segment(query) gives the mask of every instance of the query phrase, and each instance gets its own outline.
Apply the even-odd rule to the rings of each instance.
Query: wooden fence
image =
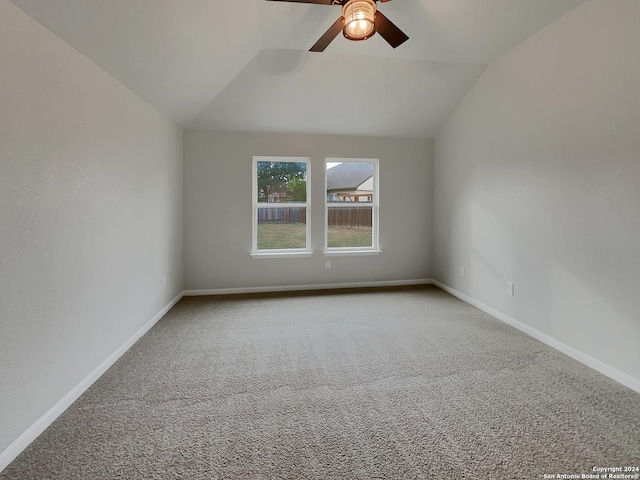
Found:
[[[258,223],[306,223],[306,208],[302,207],[297,208],[295,207],[284,207],[280,208],[276,207],[271,207],[267,208],[258,208]]]
[[[328,212],[328,225],[332,227],[343,227],[361,230],[370,230],[372,227],[372,207],[368,206],[360,207],[329,207]],[[258,223],[306,223],[306,209],[303,207],[298,208],[292,207],[270,207],[258,209]]]
[[[330,226],[345,227],[354,229],[371,230],[372,226],[372,207],[368,206],[369,207],[329,207],[328,212],[328,225]]]

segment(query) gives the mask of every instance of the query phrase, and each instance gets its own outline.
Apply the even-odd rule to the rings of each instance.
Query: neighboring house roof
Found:
[[[346,189],[355,189],[373,175],[373,165],[370,163],[358,163],[344,162],[327,170],[327,190]]]

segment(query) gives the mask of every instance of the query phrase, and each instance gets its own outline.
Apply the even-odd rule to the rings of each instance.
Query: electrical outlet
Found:
[[[325,261],[325,267],[326,269],[330,269],[331,267],[331,261]]]
[[[514,284],[509,282],[507,282],[506,285],[506,293],[512,296],[514,296]]]
[[[465,275],[465,267],[463,266],[462,265],[459,269],[459,273],[461,277],[464,277]]]

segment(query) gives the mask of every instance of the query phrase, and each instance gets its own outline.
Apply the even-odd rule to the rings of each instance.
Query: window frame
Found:
[[[326,157],[324,165],[324,243],[323,256],[355,256],[378,255],[382,252],[379,241],[379,168],[379,159],[375,158],[346,158]],[[373,163],[373,186],[372,203],[362,202],[364,206],[371,206],[372,210],[372,245],[369,247],[328,247],[328,240],[329,232],[328,219],[329,203],[327,191],[327,163]],[[341,208],[354,207],[353,202],[349,205],[346,201],[344,206],[333,202],[330,206]]]
[[[311,246],[311,224],[310,220],[311,206],[311,161],[310,157],[267,156],[252,156],[252,242],[250,255],[254,258],[278,258],[307,257],[312,255]],[[305,221],[305,230],[306,244],[304,248],[258,249],[257,239],[258,213],[258,209],[277,208],[305,208],[306,212]],[[306,202],[286,202],[280,203],[258,202],[258,189],[257,166],[258,162],[269,162],[302,163],[306,165],[305,169],[306,179]]]

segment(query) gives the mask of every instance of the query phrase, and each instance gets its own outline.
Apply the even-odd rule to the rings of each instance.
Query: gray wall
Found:
[[[431,140],[309,135],[214,133],[203,131],[186,131],[185,140],[185,289],[208,289],[420,279],[430,277],[430,239],[432,184]],[[256,155],[311,156],[311,208],[312,248],[316,253],[310,258],[276,259],[252,259],[249,254],[251,249],[251,203],[252,159]],[[378,256],[331,258],[333,268],[326,270],[322,253],[324,238],[324,157],[363,157],[380,159],[380,243],[383,253]]]
[[[435,142],[434,187],[434,274],[437,279],[467,295],[640,380],[640,146],[640,2],[634,0],[588,1],[491,64],[438,134]],[[515,297],[505,294],[505,282],[515,282]],[[467,267],[466,277],[459,276],[459,266]]]
[[[5,0],[0,0],[0,453],[167,304],[182,288],[182,136],[180,130],[91,62]],[[162,288],[162,278],[166,274],[168,285]]]

